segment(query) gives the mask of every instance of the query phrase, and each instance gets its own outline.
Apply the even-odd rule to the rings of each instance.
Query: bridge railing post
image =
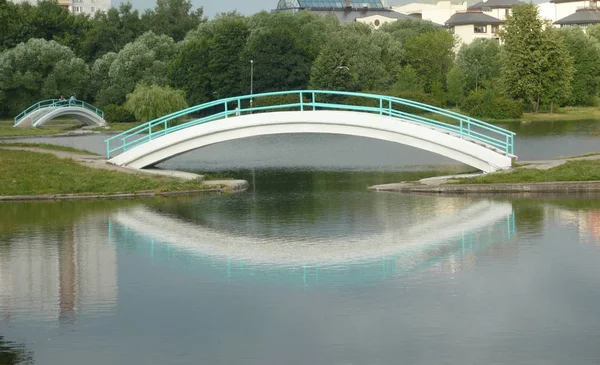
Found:
[[[463,119],[460,119],[460,137],[463,138]]]
[[[379,101],[379,109],[380,107],[379,114],[382,115],[383,115],[383,97],[381,97]]]
[[[392,101],[393,100],[389,99],[388,108],[388,115],[391,116],[392,114]]]
[[[300,102],[300,111],[304,111],[303,98],[303,92],[301,91],[299,92]]]
[[[224,108],[225,114],[225,118],[228,118],[228,107],[227,102],[224,102]]]
[[[317,110],[316,109],[315,100],[315,92],[312,92],[312,103],[313,111]]]

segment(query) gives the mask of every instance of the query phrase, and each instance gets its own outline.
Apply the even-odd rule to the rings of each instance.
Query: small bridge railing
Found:
[[[464,139],[468,139],[496,149],[507,156],[514,155],[514,139],[515,133],[488,123],[454,112],[430,105],[406,99],[382,95],[337,91],[313,90],[296,90],[239,96],[212,101],[169,114],[142,124],[105,140],[106,148],[106,156],[109,160],[117,152],[124,152],[134,147],[173,132],[207,122],[257,112],[282,111],[344,110],[371,113],[394,117],[445,131]],[[192,113],[204,113],[208,115],[177,125],[176,120]],[[406,110],[415,111],[426,115],[413,114]],[[438,121],[434,117],[439,117],[447,121]]]
[[[17,124],[21,119],[30,114],[38,110],[50,107],[81,107],[91,111],[98,115],[102,118],[104,118],[104,112],[100,109],[89,103],[79,100],[71,101],[67,100],[53,99],[49,99],[38,102],[32,105],[26,109],[14,118],[14,124]]]

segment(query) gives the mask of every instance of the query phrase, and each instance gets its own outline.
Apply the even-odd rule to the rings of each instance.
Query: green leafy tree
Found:
[[[495,40],[489,39],[476,39],[470,44],[463,44],[459,50],[456,57],[456,65],[461,71],[464,76],[464,84],[466,91],[476,90],[491,80],[498,78],[500,76],[501,62],[501,49],[499,45]]]
[[[383,32],[391,34],[396,40],[403,44],[416,37],[425,33],[434,33],[440,31],[440,27],[431,22],[415,19],[404,19],[406,20],[386,23],[381,26],[379,30]]]
[[[445,85],[446,75],[453,63],[453,49],[455,40],[451,34],[444,30],[440,29],[436,31],[422,33],[407,40],[404,44],[406,63],[416,70],[422,80],[426,92],[432,92],[435,84]]]
[[[387,52],[373,40],[373,34],[364,32],[362,26],[350,25],[344,25],[340,31],[332,35],[313,64],[310,83],[311,88],[350,91],[373,90],[385,90],[391,87],[393,79],[398,71],[394,72],[395,68],[390,68],[393,75],[386,69],[383,59],[389,59]],[[399,50],[396,44],[391,46]],[[355,27],[353,32],[351,27]]]
[[[146,11],[142,16],[142,22],[147,29],[157,34],[165,34],[172,38],[177,42],[183,40],[189,31],[196,28],[204,21],[202,8],[192,10],[192,3],[188,0],[157,0],[155,9]]]
[[[100,12],[96,13],[93,19],[91,28],[86,34],[82,42],[82,55],[86,60],[91,61],[95,60],[109,52],[118,52],[128,43],[133,42],[136,38],[142,34],[142,26],[138,11],[132,9],[131,3],[125,2],[120,5],[118,9],[112,8],[105,12]]]
[[[594,24],[596,25],[589,26],[586,30],[586,34],[593,38],[597,41],[600,42],[600,24]]]
[[[164,86],[168,84],[167,68],[168,61],[174,57],[178,50],[177,46],[171,38],[165,35],[157,35],[152,32],[147,32],[133,42],[128,44],[119,52],[109,68],[107,86],[99,92],[97,99],[100,105],[114,104],[119,105],[124,102],[127,94],[132,92],[138,83],[153,84]]]
[[[81,85],[79,77],[85,75],[85,68],[80,61],[76,59],[74,52],[67,47],[61,45],[54,41],[49,41],[42,39],[31,39],[26,43],[22,43],[15,47],[0,54],[0,93],[4,99],[1,105],[3,115],[15,115],[30,105],[45,98],[52,97],[57,97],[70,90],[58,90],[59,87],[67,87],[67,82],[74,82],[76,88]],[[71,72],[79,72],[83,75],[74,76],[64,83],[58,79],[62,77],[71,77],[66,75]],[[87,93],[82,89],[78,89],[84,94]]]
[[[282,12],[272,13],[261,12],[250,18],[249,23],[251,32],[244,51],[241,55],[244,67],[243,71],[244,89],[249,90],[251,65],[250,60],[254,60],[254,92],[260,92],[291,89],[305,89],[309,83],[312,64],[328,38],[329,32],[337,29],[338,23],[334,22],[331,17],[324,17],[306,12],[300,12],[299,14]]]
[[[450,70],[447,75],[446,83],[447,87],[447,98],[448,102],[452,103],[457,106],[462,100],[464,96],[464,90],[465,76],[461,69],[457,66],[453,66]]]
[[[577,27],[561,28],[558,32],[573,59],[573,66],[574,70],[572,86],[572,94],[567,103],[574,105],[594,105],[600,89],[600,69],[598,66],[600,63],[600,42],[593,37],[586,35],[581,28]]]
[[[187,108],[184,92],[180,90],[175,90],[168,87],[163,87],[155,85],[144,85],[140,84],[135,89],[133,93],[127,95],[127,100],[124,106],[130,112],[134,115],[137,121],[144,122]]]
[[[45,98],[52,98],[62,94],[66,96],[70,95],[74,95],[79,99],[85,100],[89,98],[90,88],[89,86],[90,72],[89,66],[80,58],[73,58],[69,60],[61,60],[57,62],[54,68],[45,80],[42,89],[42,96]]]
[[[209,65],[210,59],[208,51],[210,47],[210,38],[204,36],[188,40],[183,44],[177,56],[169,65],[169,69],[168,73],[170,82],[173,86],[184,91],[189,105],[196,105],[212,100],[211,75],[209,71]]]
[[[507,18],[505,26],[501,32],[501,36],[504,42],[504,50],[502,60],[502,78],[506,94],[513,98],[525,100],[530,106],[533,112],[536,114],[542,101],[551,102],[559,102],[570,96],[570,84],[573,72],[572,60],[567,51],[564,44],[550,25],[544,27],[544,23],[538,14],[537,6],[533,4],[518,5],[513,10],[512,15]]]
[[[392,89],[396,91],[401,91],[424,92],[423,83],[416,70],[409,65],[408,66],[400,67],[397,74],[396,81]]]
[[[26,2],[17,4],[4,0],[0,0],[0,51],[11,48],[32,38],[40,38],[48,40],[55,40],[61,44],[66,45],[76,51],[80,48],[81,40],[92,25],[86,15],[74,15],[67,9],[61,6],[55,1],[39,1],[35,7]]]

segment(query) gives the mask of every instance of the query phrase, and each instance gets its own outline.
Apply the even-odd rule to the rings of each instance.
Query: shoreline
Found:
[[[208,193],[231,193],[245,191],[250,184],[245,180],[204,180],[204,176],[182,171],[154,169],[133,169],[109,164],[102,156],[85,154],[86,153],[64,151],[32,147],[4,146],[0,142],[0,150],[9,150],[24,151],[45,154],[50,154],[61,159],[71,160],[84,167],[94,169],[105,170],[140,176],[158,176],[177,179],[183,181],[198,181],[199,185],[205,186],[205,189],[172,190],[168,191],[152,191],[144,190],[127,193],[118,192],[105,194],[93,193],[69,194],[47,194],[25,195],[0,195],[0,202],[11,201],[46,201],[69,200],[118,199],[145,198],[151,197],[185,195]]]
[[[419,193],[444,194],[522,194],[537,193],[541,194],[552,193],[556,194],[591,193],[600,193],[600,181],[566,181],[564,182],[546,182],[524,183],[481,184],[454,184],[426,185],[410,183],[399,183],[383,184],[371,186],[367,189],[379,192],[396,192]]]

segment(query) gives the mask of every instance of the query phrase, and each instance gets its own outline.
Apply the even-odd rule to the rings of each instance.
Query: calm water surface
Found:
[[[371,184],[414,179],[424,167],[452,163],[440,157],[400,146],[353,137],[304,135],[255,138],[211,146],[173,159],[163,166],[205,171],[224,171],[254,183],[246,193],[148,200],[80,202],[0,203],[0,353],[3,364],[350,364],[600,364],[600,200],[599,196],[526,198],[453,197],[375,193],[365,190]],[[534,133],[519,125],[518,151],[522,158],[547,158],[598,151],[598,122],[565,129],[563,125]],[[42,142],[63,144],[102,152],[103,135],[72,138],[43,138]]]
[[[371,193],[364,186],[387,178],[384,173],[359,173],[262,170],[255,172],[255,187],[238,195],[212,195],[171,199],[117,201],[37,203],[5,203],[0,206],[0,350],[19,364],[389,364],[598,364],[600,360],[600,200],[590,197],[527,199],[478,198]]]

